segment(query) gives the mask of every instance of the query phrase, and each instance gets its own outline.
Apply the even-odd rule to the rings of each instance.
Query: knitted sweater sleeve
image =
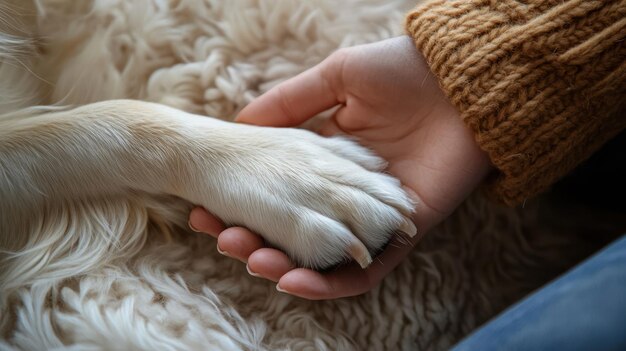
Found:
[[[486,151],[499,172],[488,184],[491,191],[507,204],[514,205],[544,190],[572,169],[626,127],[626,118],[618,113],[625,107],[626,93],[626,0],[435,0],[422,3],[409,13],[406,24],[407,31],[439,80],[440,85],[452,103],[458,108],[465,123],[471,128],[480,147]]]

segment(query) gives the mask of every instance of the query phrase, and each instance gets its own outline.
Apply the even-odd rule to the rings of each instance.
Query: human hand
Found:
[[[270,90],[242,110],[235,121],[265,126],[288,127],[297,126],[319,113],[335,106],[340,106],[332,118],[322,124],[319,132],[325,135],[346,134],[354,137],[388,161],[388,172],[399,179],[416,203],[413,219],[421,236],[450,214],[475,188],[486,175],[491,167],[487,156],[477,145],[470,130],[463,124],[458,112],[445,97],[423,58],[415,49],[409,37],[399,37],[380,42],[339,50],[318,65]],[[377,285],[410,251],[420,235],[409,242],[395,240],[366,270],[353,263],[326,273],[295,267],[283,252],[265,246],[262,238],[243,228],[234,227],[225,230],[222,223],[202,209],[196,207],[190,215],[190,225],[198,231],[218,234],[218,247],[223,253],[246,262],[251,273],[278,282],[277,289],[308,299],[329,299],[362,294]]]

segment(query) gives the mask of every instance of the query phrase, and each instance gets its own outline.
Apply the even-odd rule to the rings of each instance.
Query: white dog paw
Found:
[[[366,149],[344,138],[323,138],[305,130],[264,128],[240,128],[234,148],[245,148],[234,153],[238,158],[227,161],[230,166],[212,174],[217,183],[213,189],[218,195],[206,201],[205,206],[229,224],[242,225],[263,236],[268,243],[283,250],[300,266],[315,268],[326,268],[353,258],[363,267],[371,263],[373,254],[386,245],[393,235],[401,231],[413,236],[416,232],[416,228],[408,217],[412,214],[413,205],[396,178],[378,172],[384,168],[385,162]]]

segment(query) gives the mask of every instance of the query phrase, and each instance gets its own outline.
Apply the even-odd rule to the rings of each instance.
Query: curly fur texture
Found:
[[[13,350],[63,349],[194,350],[384,350],[445,349],[497,312],[591,251],[562,227],[536,230],[545,219],[540,207],[530,206],[522,210],[502,209],[475,197],[463,205],[451,218],[430,233],[410,257],[370,293],[358,297],[333,301],[310,302],[278,293],[269,282],[249,276],[242,264],[219,255],[211,238],[188,231],[186,221],[189,205],[172,196],[106,197],[33,211],[23,222],[28,228],[1,228],[0,349]],[[117,98],[130,98],[157,102],[190,112],[229,119],[252,98],[320,61],[337,48],[386,38],[400,33],[402,15],[414,2],[362,0],[334,1],[172,0],[102,1],[40,0],[31,7],[20,1],[0,8],[3,31],[0,44],[25,51],[1,57],[0,112],[41,104],[76,105]],[[19,114],[8,114],[3,118],[20,118]]]

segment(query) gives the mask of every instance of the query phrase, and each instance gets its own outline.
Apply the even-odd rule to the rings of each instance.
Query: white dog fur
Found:
[[[33,3],[16,0],[0,3],[0,224],[0,349],[42,350],[47,349],[227,350],[248,349],[340,350],[361,349],[444,349],[510,302],[544,281],[579,255],[555,234],[529,235],[521,224],[521,215],[474,200],[429,237],[414,254],[371,293],[355,299],[310,303],[277,293],[271,283],[249,277],[241,265],[216,253],[210,238],[189,232],[185,222],[192,203],[203,205],[228,222],[255,228],[306,266],[328,266],[352,256],[364,266],[372,260],[369,253],[382,246],[397,229],[412,233],[416,230],[406,219],[412,207],[395,179],[379,173],[384,162],[350,140],[322,138],[304,130],[248,127],[205,117],[209,115],[228,120],[249,101],[272,86],[320,61],[337,48],[379,40],[400,33],[402,15],[414,2],[361,0],[337,1],[169,0],[103,1],[41,0]],[[539,278],[529,273],[540,266],[545,274]],[[533,222],[535,212],[527,209],[523,214]]]

